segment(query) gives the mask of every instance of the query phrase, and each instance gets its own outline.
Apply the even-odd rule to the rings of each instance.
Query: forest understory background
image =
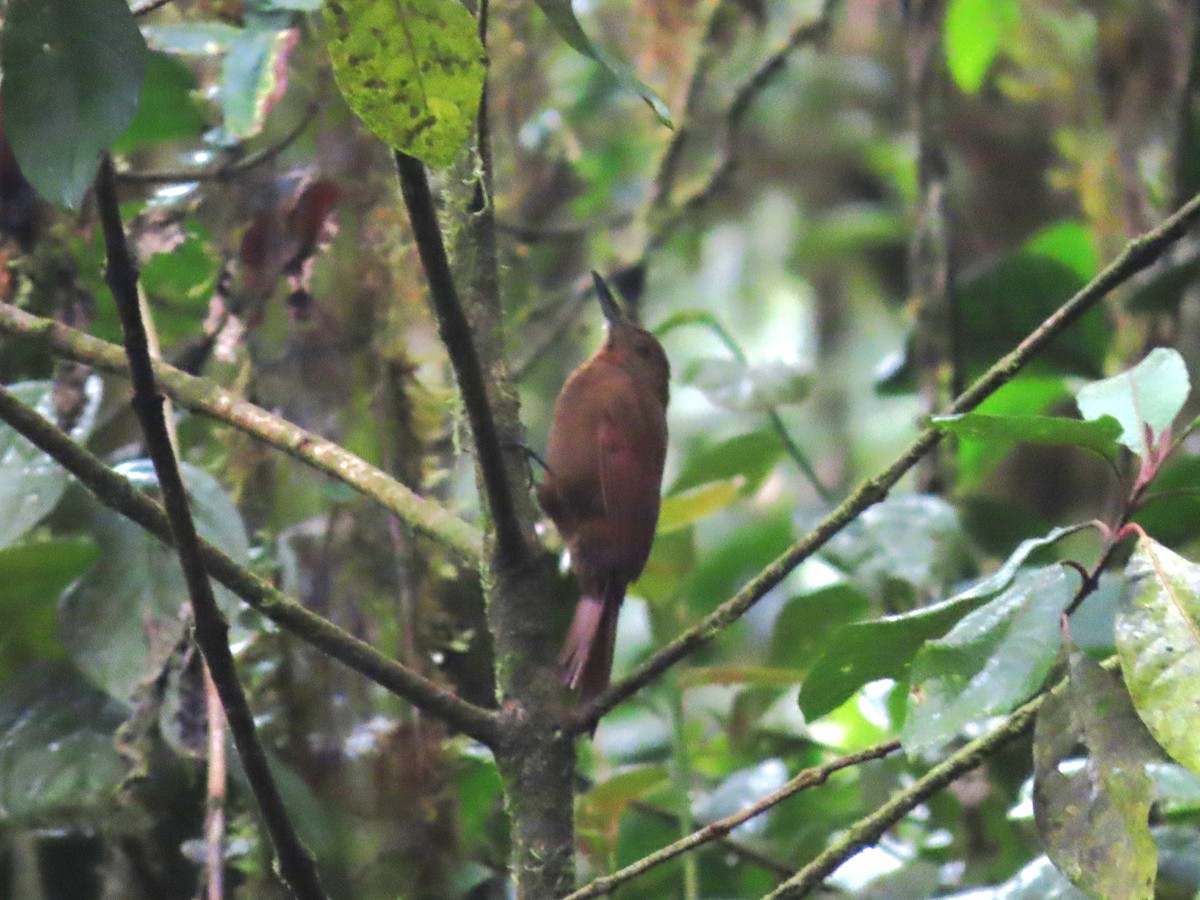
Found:
[[[1200,4],[1191,0],[662,0],[497,2],[468,10],[451,0],[8,0],[0,44],[0,612],[0,897],[310,897],[774,897],[821,891],[855,897],[1192,897],[1200,893],[1200,768],[1190,690],[1200,655],[1200,469],[1188,375],[1200,360],[1195,220],[1200,214]],[[542,475],[518,447],[543,450],[558,388],[604,337],[589,271],[602,272],[671,358],[670,448],[656,546],[622,610],[612,691],[580,710],[559,691],[551,670],[578,591],[528,488]],[[159,464],[174,448],[199,536],[194,570],[212,573],[232,655],[163,536],[185,546]],[[129,378],[130,323],[145,323],[166,413],[157,439]]]

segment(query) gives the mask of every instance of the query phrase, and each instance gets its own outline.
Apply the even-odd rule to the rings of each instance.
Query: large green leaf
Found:
[[[1156,739],[1175,760],[1200,774],[1200,714],[1196,702],[1197,686],[1200,682],[1200,567],[1149,538],[1141,538],[1125,570],[1130,582],[1117,614],[1115,629],[1117,648],[1125,680],[1138,713]]]
[[[95,505],[89,525],[101,549],[101,561],[64,597],[59,609],[63,640],[73,660],[94,682],[119,699],[127,699],[145,679],[155,677],[185,632],[187,592],[176,553],[119,514]],[[201,470],[184,463],[183,473],[198,532],[241,564],[249,559],[249,542],[236,508],[213,477]],[[135,460],[116,468],[143,490],[154,491],[157,482],[148,460]],[[237,599],[224,588],[217,587],[217,600],[228,617],[240,608]]]
[[[146,45],[125,0],[9,0],[0,45],[4,74],[2,93],[4,128],[24,175],[45,198],[58,204],[76,208],[94,179],[100,154],[121,136],[137,111],[147,52]]]
[[[826,586],[790,599],[779,613],[772,628],[769,659],[774,663],[803,671],[815,661],[829,634],[835,628],[861,619],[870,607],[869,597],[848,582]]]
[[[390,147],[401,150],[436,168],[448,165],[472,130],[480,101],[485,73],[485,55],[473,16],[456,0],[331,0],[326,5],[328,46],[336,80],[350,105],[372,131]]]
[[[608,71],[623,89],[640,96],[646,101],[662,124],[671,126],[670,110],[662,100],[639,80],[631,67],[598,45],[591,41],[576,17],[570,0],[534,0],[566,43],[579,53],[596,61]]]
[[[1119,422],[1111,416],[1104,416],[1091,421],[1052,416],[1028,415],[991,415],[980,413],[968,413],[957,415],[931,418],[931,424],[938,429],[966,438],[1005,443],[1017,442],[1056,446],[1078,446],[1105,456],[1115,453],[1122,428]]]
[[[909,676],[909,701],[901,738],[909,754],[938,749],[954,738],[969,724],[977,724],[994,715],[1006,713],[1038,689],[1046,678],[1060,646],[1060,617],[1074,595],[1075,583],[1059,565],[1021,571],[1008,588],[985,605],[968,614],[944,636],[928,643],[915,655]]]
[[[1154,793],[1153,784],[1144,767],[1161,753],[1137,715],[1119,678],[1076,649],[1069,654],[1069,688],[1062,694],[1049,696],[1039,711],[1034,742],[1035,777],[1034,808],[1042,845],[1059,869],[1088,895],[1116,900],[1148,900],[1154,896],[1156,852],[1148,820]]]
[[[72,477],[48,456],[4,423],[0,421],[0,548],[9,546],[34,526],[56,506]],[[7,388],[17,399],[34,408],[49,421],[54,420],[53,385],[49,380],[11,385]],[[85,384],[86,405],[71,431],[72,438],[80,442],[85,441],[94,427],[101,397],[101,380],[92,376]]]
[[[964,92],[973,94],[979,91],[1008,31],[1019,23],[1019,12],[1016,0],[952,0],[946,11],[943,29],[947,66],[956,83]]]
[[[24,671],[21,678],[13,678],[0,692],[0,819],[11,822],[28,823],[53,821],[54,814],[61,814],[66,822],[75,821],[86,807],[103,803],[112,797],[125,772],[112,736],[125,717],[125,707],[81,680],[75,672],[60,666],[38,666]]]
[[[1058,528],[1043,537],[1023,541],[1001,567],[985,579],[945,601],[908,613],[839,627],[826,641],[824,651],[802,686],[798,701],[807,719],[812,720],[832,711],[868,682],[884,678],[900,680],[907,677],[912,659],[925,642],[944,633],[966,615],[983,604],[987,598],[1008,587],[1030,554],[1078,529]]]
[[[1077,395],[1078,406],[1085,419],[1094,420],[1106,416],[1114,417],[1122,426],[1121,443],[1144,459],[1149,453],[1147,429],[1153,442],[1173,423],[1190,394],[1190,384],[1186,365],[1177,350],[1166,348],[1156,348],[1134,367],[1118,375],[1084,386]]]

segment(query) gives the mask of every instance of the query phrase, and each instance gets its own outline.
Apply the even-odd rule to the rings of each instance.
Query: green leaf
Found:
[[[804,671],[815,661],[829,634],[835,628],[861,619],[870,607],[869,597],[849,583],[839,583],[824,587],[790,599],[777,616],[772,629],[769,659],[774,664]]]
[[[368,127],[390,147],[411,154],[434,168],[448,165],[471,132],[479,106],[485,74],[485,52],[478,37],[475,19],[457,0],[331,0],[326,5],[327,41],[337,83],[351,106]]]
[[[100,155],[122,135],[137,110],[147,52],[146,45],[125,0],[11,0],[7,8],[0,44],[0,56],[3,60],[3,126],[24,175],[45,199],[72,208],[77,207],[94,179]]]
[[[1173,423],[1191,391],[1186,365],[1177,350],[1159,347],[1153,350],[1137,365],[1123,373],[1085,386],[1077,395],[1078,406],[1085,419],[1096,419],[1107,415],[1119,420],[1123,430],[1120,442],[1142,458],[1146,458],[1151,448],[1147,443],[1147,427],[1153,442]]]
[[[577,52],[594,60],[610,73],[622,89],[642,97],[651,108],[660,122],[668,127],[672,127],[669,108],[652,90],[643,84],[629,65],[593,42],[589,38],[576,17],[570,0],[534,0],[564,41]]]
[[[960,89],[969,94],[978,92],[991,65],[1002,46],[1005,35],[1019,22],[1017,0],[953,0],[946,11],[943,29],[945,50],[948,69]]]
[[[1023,374],[1005,385],[981,403],[973,413],[993,416],[1036,415],[1042,413],[1058,401],[1071,396],[1063,378],[1055,376],[1042,376]],[[965,494],[980,484],[1011,451],[1011,446],[972,439],[961,435],[957,452],[959,485]]]
[[[60,618],[63,641],[77,666],[95,682],[118,699],[127,699],[144,680],[157,677],[162,666],[185,632],[187,592],[176,552],[122,516],[96,504],[92,507],[90,527],[101,549],[101,561],[61,600]],[[240,563],[249,561],[249,542],[235,506],[210,474],[184,463],[183,474],[198,532]],[[133,460],[116,468],[142,490],[156,490],[153,468],[148,460]],[[241,605],[226,588],[216,587],[218,604],[231,620]]]
[[[909,677],[909,701],[902,733],[903,744],[910,754],[939,749],[960,733],[964,727],[1007,712],[1042,686],[1060,646],[1060,617],[1074,595],[1074,582],[1059,565],[1022,571],[1005,591],[967,615],[943,637],[929,642],[914,657]]]
[[[71,479],[70,475],[48,456],[5,423],[0,422],[0,548],[11,545],[54,509]],[[10,385],[7,389],[17,399],[34,408],[49,421],[54,421],[53,384],[47,380]],[[70,433],[72,438],[78,442],[86,441],[94,426],[101,399],[101,380],[93,376],[85,383],[86,405]]]
[[[194,98],[196,80],[190,69],[176,59],[161,52],[149,53],[137,112],[129,126],[113,148],[115,153],[127,153],[163,142],[197,137],[203,132],[206,122]]]
[[[220,98],[226,131],[236,139],[250,138],[260,131],[267,114],[286,90],[287,60],[298,38],[298,32],[293,29],[275,30],[260,30],[244,28],[227,43],[221,74]]]
[[[1032,553],[1078,530],[1082,525],[1054,529],[1045,536],[1024,540],[999,569],[989,576],[945,601],[908,613],[844,626],[837,629],[825,644],[825,650],[802,687],[799,700],[806,717],[810,721],[832,711],[866,683],[883,678],[907,679],[911,661],[925,642],[944,633],[963,617],[977,608],[989,597],[1010,586],[1020,568]]]
[[[99,559],[99,550],[95,543],[85,538],[34,542],[0,549],[0,619],[7,624],[0,636],[0,684],[20,665],[40,660],[60,658],[66,654],[58,634],[57,602],[63,592]]]
[[[1200,715],[1196,703],[1196,687],[1200,680],[1200,567],[1148,538],[1140,538],[1125,570],[1130,582],[1117,614],[1115,630],[1117,648],[1124,677],[1138,714],[1168,754],[1194,772],[1200,773],[1200,743],[1195,739],[1200,730]]]
[[[43,822],[57,814],[75,821],[88,808],[111,799],[125,773],[112,736],[125,717],[124,706],[84,683],[75,672],[60,666],[36,666],[6,684],[0,694],[0,820],[17,823]]]
[[[658,526],[658,533],[666,534],[684,528],[729,506],[737,500],[741,493],[743,479],[739,478],[713,482],[680,494],[671,495],[662,501]]]
[[[1116,451],[1118,438],[1122,435],[1122,426],[1115,418],[1106,415],[1094,420],[1081,420],[1062,417],[1030,415],[990,415],[979,413],[968,413],[960,415],[933,417],[930,422],[935,428],[967,438],[1006,443],[1018,442],[1045,445],[1065,445],[1085,448],[1109,457]]]
[[[695,451],[688,451],[681,471],[669,489],[668,494],[675,494],[711,481],[731,479],[741,475],[743,479],[743,494],[754,493],[771,472],[784,449],[777,433],[769,429],[740,435]]]
[[[1086,282],[1095,276],[1099,267],[1099,262],[1090,230],[1078,221],[1064,220],[1044,227],[1026,240],[1022,252],[1058,262],[1071,269],[1081,282]]]
[[[1062,872],[1089,896],[1128,900],[1148,900],[1153,897],[1157,854],[1148,822],[1154,791],[1145,767],[1161,753],[1137,715],[1120,679],[1074,648],[1069,655],[1069,683],[1067,691],[1047,697],[1038,714],[1034,743],[1035,777],[1034,804],[1035,816],[1044,849]]]

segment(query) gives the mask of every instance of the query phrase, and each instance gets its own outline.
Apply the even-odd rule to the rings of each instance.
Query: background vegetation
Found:
[[[0,895],[27,898],[286,896],[281,876],[298,896],[441,898],[588,896],[754,897],[829,892],[858,897],[1193,897],[1200,893],[1200,756],[1194,696],[1200,657],[1200,466],[1187,379],[1200,354],[1194,221],[1200,212],[1200,4],[1186,0],[639,0],[500,2],[466,9],[448,0],[8,0],[0,42],[4,137],[0,151],[0,730]],[[586,273],[605,272],[673,361],[670,453],[655,552],[622,611],[614,689],[589,710],[565,710],[548,670],[576,595],[551,528],[537,523],[519,442],[542,449],[558,387],[603,336]],[[152,455],[174,441],[198,533],[226,556],[202,549],[252,718],[218,714],[234,687],[167,536]],[[123,350],[139,299],[171,425],[158,439],[139,427]],[[240,761],[254,727],[287,816],[271,817],[266,773]],[[139,275],[140,296],[121,283],[123,233]],[[315,861],[323,888],[308,883],[292,827]]]

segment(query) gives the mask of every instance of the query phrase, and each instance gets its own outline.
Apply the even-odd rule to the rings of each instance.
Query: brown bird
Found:
[[[580,584],[581,597],[560,656],[562,680],[586,703],[605,689],[609,681],[619,611],[628,585],[641,574],[652,547],[659,511],[661,483],[667,444],[666,408],[669,396],[669,364],[661,344],[623,312],[603,279],[593,272],[596,291],[609,328],[607,338],[597,352],[571,374],[557,398],[547,452],[547,474],[537,490],[540,505],[555,523],[570,553],[571,563]]]

